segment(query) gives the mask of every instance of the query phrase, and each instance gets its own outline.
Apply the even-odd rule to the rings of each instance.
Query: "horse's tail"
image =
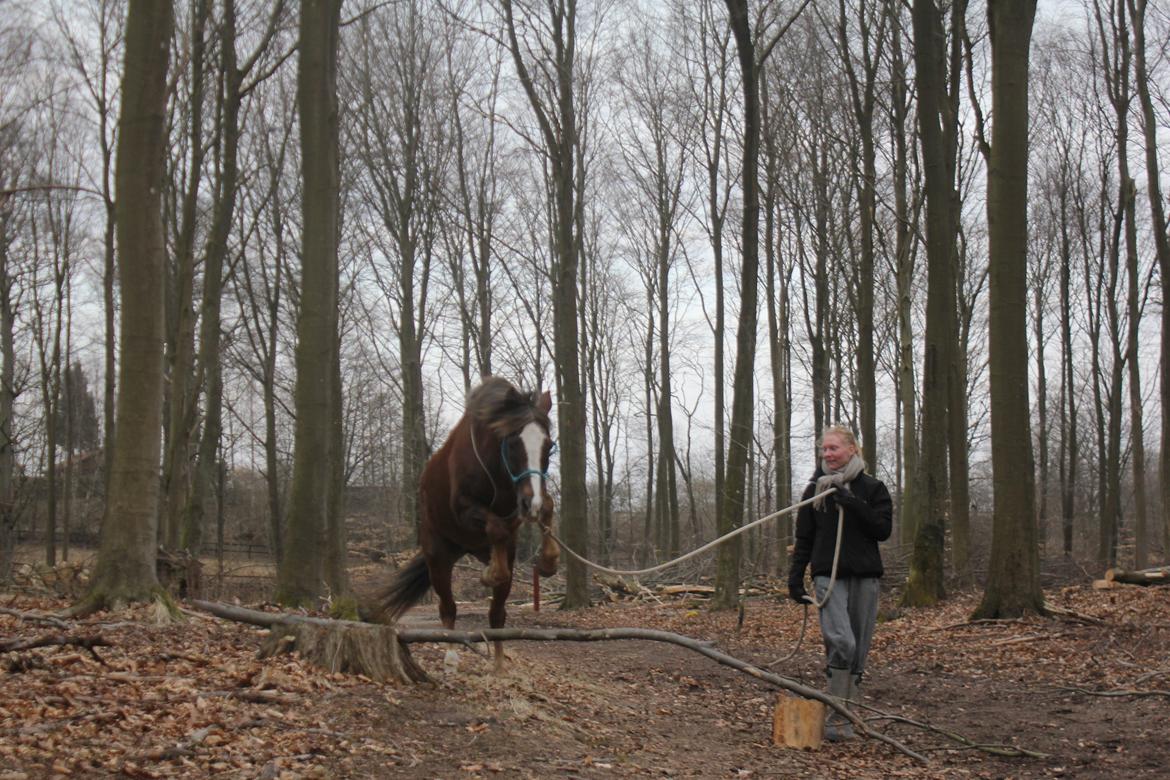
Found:
[[[379,617],[387,623],[396,622],[399,617],[423,598],[431,586],[429,570],[424,555],[420,551],[408,563],[397,571],[388,586],[379,594]]]

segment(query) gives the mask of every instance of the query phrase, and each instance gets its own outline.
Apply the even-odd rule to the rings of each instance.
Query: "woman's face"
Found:
[[[824,436],[821,448],[823,461],[831,470],[838,470],[845,466],[857,452],[856,446],[848,443],[844,437],[836,433],[829,433]]]

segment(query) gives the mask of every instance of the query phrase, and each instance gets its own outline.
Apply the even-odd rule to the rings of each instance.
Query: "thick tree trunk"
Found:
[[[955,246],[954,184],[955,131],[954,86],[958,67],[956,45],[966,2],[953,3],[949,37],[945,32],[935,0],[915,0],[912,11],[919,106],[919,122],[927,205],[926,235],[928,288],[924,353],[920,475],[915,477],[922,486],[924,512],[918,523],[909,578],[903,600],[908,605],[925,607],[944,597],[944,559],[945,517],[949,491],[947,467],[948,393],[948,365],[956,356],[950,354],[956,318],[952,256]],[[942,44],[952,41],[949,68]],[[952,88],[948,91],[946,81],[948,74]]]
[[[278,573],[277,599],[286,604],[308,604],[321,595],[325,576],[334,460],[343,454],[334,450],[332,433],[336,403],[333,377],[338,340],[337,323],[339,172],[338,112],[336,84],[340,5],[337,0],[305,0],[300,9],[300,52],[298,70],[298,110],[301,121],[303,192],[301,303],[296,354],[294,459],[285,551]]]
[[[990,0],[988,10],[992,55],[992,114],[994,118],[988,174],[988,214],[990,261],[990,372],[994,513],[988,583],[976,617],[987,618],[1014,617],[1027,612],[1044,612],[1044,602],[1040,584],[1034,508],[1033,468],[1028,403],[1028,355],[1026,318],[1028,119],[1029,50],[1036,0]]]
[[[159,590],[155,572],[158,494],[158,472],[161,449],[163,313],[160,294],[165,249],[161,216],[164,169],[166,88],[173,19],[171,3],[158,0],[131,0],[126,22],[126,46],[118,140],[116,182],[118,257],[122,291],[120,340],[121,370],[116,412],[118,440],[113,457],[101,542],[90,589],[78,611],[152,598]]]

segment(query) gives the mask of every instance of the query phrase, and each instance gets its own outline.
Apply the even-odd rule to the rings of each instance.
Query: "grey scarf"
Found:
[[[847,464],[839,471],[831,470],[825,462],[821,460],[821,468],[824,474],[816,480],[815,492],[818,494],[835,487],[841,490],[847,490],[846,486],[866,470],[866,464],[859,454],[855,454]],[[823,496],[814,501],[814,509],[823,510],[825,505],[825,497]]]

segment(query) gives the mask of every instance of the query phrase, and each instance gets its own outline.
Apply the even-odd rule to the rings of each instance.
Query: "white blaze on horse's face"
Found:
[[[536,421],[527,424],[520,432],[520,438],[526,454],[527,464],[526,468],[530,470],[529,476],[532,492],[532,500],[529,513],[532,517],[538,517],[542,504],[543,495],[541,469],[542,464],[541,459],[544,443],[547,438],[545,431]]]

